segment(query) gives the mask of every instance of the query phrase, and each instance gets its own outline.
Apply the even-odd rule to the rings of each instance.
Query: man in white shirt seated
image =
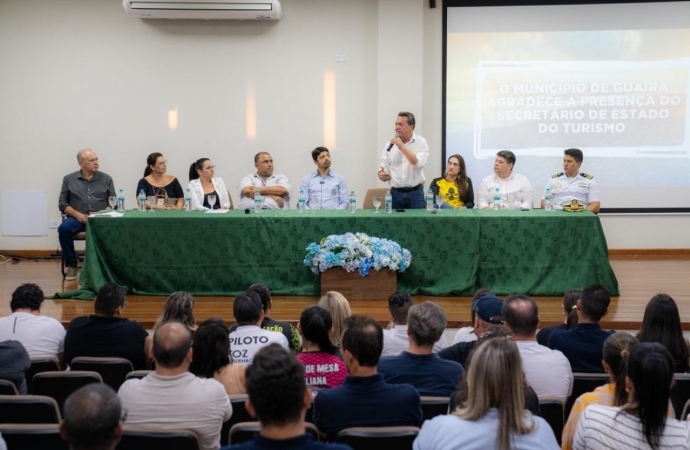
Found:
[[[254,356],[260,349],[272,343],[276,343],[289,350],[287,338],[280,332],[269,331],[261,328],[261,324],[264,318],[264,313],[261,299],[258,294],[252,291],[244,291],[234,299],[233,311],[238,327],[229,334],[230,344],[230,357],[233,363],[247,365],[251,364]]]
[[[128,412],[126,423],[130,425],[140,425],[173,430],[190,429],[197,433],[201,450],[217,450],[220,446],[220,433],[222,424],[232,416],[232,408],[224,386],[213,378],[198,378],[188,371],[192,358],[192,335],[186,326],[178,322],[168,322],[154,332],[151,356],[156,362],[155,372],[148,375],[142,379],[132,379],[125,382],[120,388],[118,394],[123,406]]]
[[[383,335],[384,339],[382,356],[395,356],[409,349],[409,340],[407,318],[410,307],[414,305],[413,301],[409,293],[405,292],[396,292],[389,297],[388,304],[391,317],[394,327],[383,331]],[[433,352],[437,353],[447,347],[447,340],[444,333],[439,340],[433,345]]]
[[[64,340],[66,332],[64,326],[56,319],[40,315],[42,304],[44,300],[44,293],[38,285],[31,283],[21,284],[13,293],[10,302],[12,314],[0,319],[0,341],[13,340],[21,342],[31,358],[44,356],[57,357],[63,364]]]
[[[479,188],[476,192],[478,197],[477,208],[482,209],[493,209],[495,203],[494,199],[496,187],[499,189],[500,201],[499,208],[516,209],[532,209],[533,205],[533,189],[528,179],[524,175],[512,172],[516,161],[515,153],[507,150],[498,151],[494,164],[494,174],[488,176],[482,179]]]
[[[551,198],[554,204],[560,206],[570,205],[573,200],[577,200],[579,204],[595,214],[599,212],[600,206],[600,196],[598,186],[592,175],[583,172],[579,172],[583,159],[583,152],[578,149],[572,148],[564,150],[563,168],[563,172],[554,174],[547,183],[546,188],[550,189]],[[545,208],[545,191],[544,196],[541,201],[541,207]]]
[[[248,174],[241,179],[239,186],[239,194],[240,198],[238,209],[250,209],[254,207],[254,196],[257,191],[264,199],[263,209],[290,209],[291,188],[289,180],[286,175],[280,174],[274,175],[274,165],[272,157],[268,152],[260,152],[255,155],[254,159],[257,172],[252,174]]]
[[[536,339],[536,331],[539,323],[538,306],[529,296],[522,294],[511,294],[504,300],[501,314],[506,328],[511,331],[513,339],[517,344],[523,363],[523,370],[528,383],[534,390],[538,396],[553,396],[566,401],[572,392],[573,380],[573,375],[569,361],[560,351],[550,349],[539,344]]]

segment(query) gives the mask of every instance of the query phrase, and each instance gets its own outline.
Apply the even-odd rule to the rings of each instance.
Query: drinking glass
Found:
[[[213,210],[216,203],[216,200],[217,198],[215,194],[210,194],[212,195],[208,195],[208,202],[211,208],[209,209]]]
[[[373,205],[375,208],[375,213],[379,213],[379,207],[381,206],[382,202],[382,201],[381,197],[373,197]]]
[[[154,205],[155,207],[157,197],[155,195],[153,196],[148,196],[147,198],[147,202],[149,203],[151,211],[152,213],[154,210]]]
[[[438,204],[438,208],[439,210],[441,209],[445,199],[443,195],[436,195],[435,198],[437,206]]]
[[[507,209],[513,209],[514,207],[515,198],[515,194],[507,194]]]
[[[109,196],[108,198],[108,202],[111,208],[111,209],[115,209],[115,208],[117,204],[118,200],[116,196]]]
[[[309,202],[309,206],[312,212],[314,212],[318,209],[320,209],[319,198],[319,196],[315,195],[311,196]]]

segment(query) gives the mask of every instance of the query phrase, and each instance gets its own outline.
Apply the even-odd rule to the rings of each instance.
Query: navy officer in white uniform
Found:
[[[583,172],[579,172],[583,159],[583,153],[581,150],[572,148],[564,151],[563,167],[564,171],[553,175],[551,179],[547,182],[546,188],[550,188],[552,195],[555,195],[557,205],[565,206],[570,204],[572,200],[576,200],[588,210],[594,213],[598,213],[600,208],[600,199],[598,186],[592,175]],[[543,209],[545,206],[545,202],[542,198],[541,203]]]

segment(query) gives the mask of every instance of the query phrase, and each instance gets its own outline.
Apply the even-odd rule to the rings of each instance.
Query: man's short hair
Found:
[[[118,307],[123,306],[125,301],[125,292],[117,283],[107,283],[100,288],[94,302],[95,313],[107,316],[113,316]]]
[[[497,151],[497,156],[504,158],[507,162],[508,163],[513,165],[514,168],[514,166],[516,161],[516,157],[514,153],[512,151],[506,150],[502,150],[498,152]]]
[[[153,340],[153,352],[156,365],[161,367],[170,369],[180,367],[184,361],[192,344],[192,333],[185,325],[180,322],[172,321],[162,325],[158,330],[154,331]],[[170,330],[174,326],[177,330]]]
[[[597,284],[587,286],[582,290],[580,300],[581,311],[584,316],[598,323],[606,313],[610,302],[610,293],[605,286],[598,284]]]
[[[304,374],[304,366],[291,352],[274,343],[260,349],[254,357],[252,363],[246,368],[246,383],[249,399],[255,410],[258,420],[264,425],[283,425],[298,422],[301,418],[304,405],[304,397],[306,388]]]
[[[311,154],[314,161],[317,161],[320,154],[324,152],[329,153],[330,153],[328,149],[326,147],[320,146],[321,147],[317,147],[313,150],[312,150]]]
[[[383,331],[379,323],[373,319],[362,316],[350,316],[345,323],[345,331],[343,335],[341,343],[343,350],[348,350],[361,366],[368,367],[377,367],[383,348]]]
[[[63,407],[63,421],[62,426],[71,448],[91,448],[95,449],[110,448],[120,439],[115,430],[120,422],[122,409],[120,400],[115,391],[108,384],[92,383],[75,390],[66,400]]]
[[[501,315],[505,324],[507,324],[514,335],[525,336],[531,336],[535,334],[539,323],[538,307],[535,301],[528,296],[523,294],[511,294],[504,300]],[[518,308],[517,302],[525,302],[530,306],[527,308]]]
[[[265,285],[260,283],[255,283],[250,286],[247,289],[248,292],[253,292],[259,295],[262,305],[263,311],[267,312],[271,301],[271,297],[269,288]]]
[[[389,310],[396,323],[401,325],[407,323],[408,313],[410,307],[414,305],[412,298],[409,293],[400,291],[398,291],[391,295],[388,300],[388,304]]]
[[[238,325],[239,326],[248,325],[257,323],[263,310],[262,302],[260,297],[256,292],[250,291],[246,291],[241,293],[235,298],[233,306],[233,313]]]
[[[13,312],[19,309],[28,309],[31,311],[35,311],[39,310],[44,300],[44,294],[40,287],[36,284],[30,283],[25,283],[16,288],[12,295],[10,303],[11,311]]]
[[[572,149],[568,149],[564,150],[564,155],[567,155],[573,157],[578,163],[582,163],[583,159],[583,153],[581,150],[574,148],[570,148]]]
[[[431,347],[439,340],[443,333],[447,323],[447,319],[444,310],[434,303],[429,300],[420,305],[414,305],[409,309],[408,318],[408,329],[410,334],[410,338],[417,346],[426,347]]]
[[[256,163],[260,162],[259,161],[260,156],[265,154],[270,156],[271,155],[267,152],[259,152],[255,154],[254,161]]]
[[[85,154],[89,152],[92,152],[92,150],[88,149],[83,149],[79,151],[78,150],[77,157],[78,162],[81,162],[84,158],[85,160]]]
[[[416,124],[415,116],[410,112],[404,111],[402,111],[398,113],[398,117],[405,117],[407,120],[408,125],[410,125],[412,129],[414,129]]]

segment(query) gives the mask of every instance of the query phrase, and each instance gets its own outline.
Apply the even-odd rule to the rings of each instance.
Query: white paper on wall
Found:
[[[48,236],[49,224],[47,205],[47,191],[2,191],[1,195],[2,203],[2,236]]]

